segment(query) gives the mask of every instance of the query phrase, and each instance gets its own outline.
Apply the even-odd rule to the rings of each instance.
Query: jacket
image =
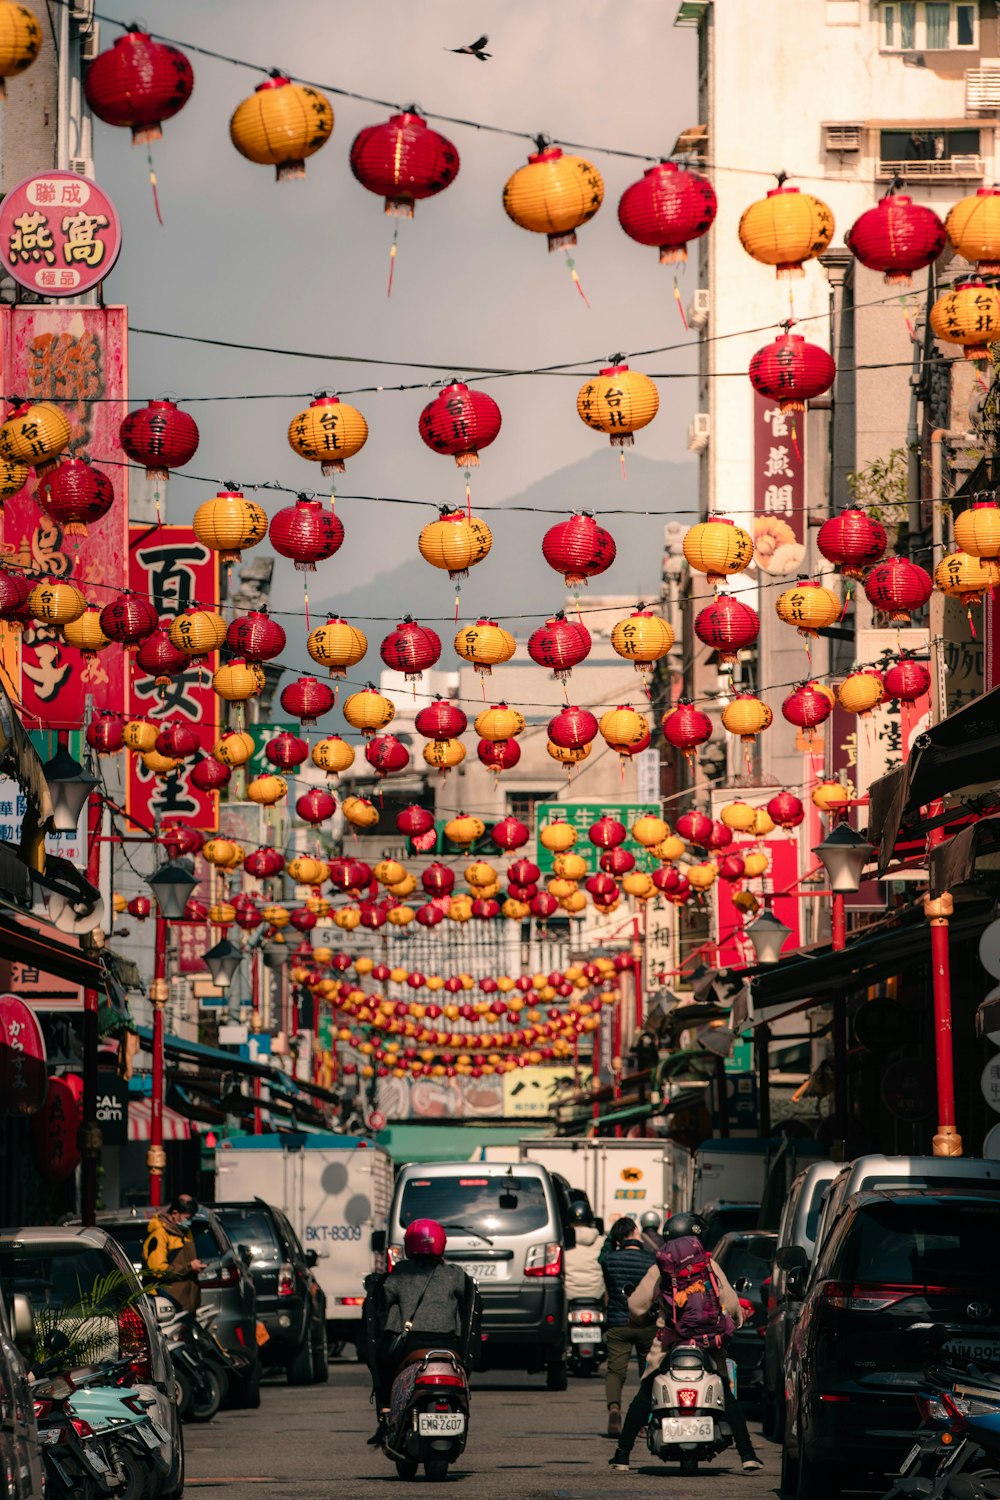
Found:
[[[605,1295],[605,1284],[603,1271],[600,1262],[599,1231],[593,1226],[581,1225],[576,1228],[576,1245],[565,1252],[565,1288],[567,1299],[592,1299],[603,1302]]]
[[[196,1273],[190,1263],[196,1258],[194,1237],[190,1229],[182,1230],[175,1224],[160,1215],[154,1215],[147,1225],[147,1234],[143,1244],[143,1261],[159,1286],[187,1312],[196,1311],[200,1303],[201,1295]]]
[[[634,1292],[628,1299],[628,1309],[631,1322],[637,1325],[646,1323],[658,1297],[661,1275],[658,1265],[654,1263]],[[732,1318],[736,1328],[742,1327],[744,1319],[738,1296],[721,1269],[712,1257],[711,1264],[718,1284],[723,1310]],[[658,1338],[654,1338],[650,1353],[647,1357],[645,1373],[649,1376],[662,1362],[666,1352]],[[665,1326],[661,1311],[656,1318],[657,1331]]]
[[[621,1327],[630,1323],[626,1288],[637,1289],[650,1267],[655,1266],[655,1258],[652,1252],[646,1249],[638,1237],[631,1237],[606,1257],[603,1264],[604,1277],[608,1293],[607,1322],[609,1327]]]
[[[384,1285],[386,1306],[385,1331],[402,1334],[405,1323],[413,1321],[413,1332],[445,1336],[463,1334],[463,1312],[466,1306],[468,1278],[466,1272],[458,1265],[441,1260],[430,1265],[426,1259],[402,1260],[386,1279]]]

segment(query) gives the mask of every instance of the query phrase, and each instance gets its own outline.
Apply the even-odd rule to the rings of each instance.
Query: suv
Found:
[[[389,1266],[394,1266],[402,1256],[405,1228],[416,1219],[429,1218],[441,1223],[449,1239],[444,1259],[460,1264],[478,1283],[482,1301],[482,1341],[478,1368],[513,1368],[535,1373],[545,1368],[549,1390],[567,1389],[564,1251],[575,1243],[573,1228],[567,1224],[569,1201],[541,1164],[528,1161],[515,1164],[465,1162],[406,1165],[399,1172],[389,1217]]]
[[[12,1316],[0,1293],[0,1480],[6,1500],[42,1500],[45,1489],[35,1413],[27,1377],[26,1364],[33,1354],[35,1339],[30,1305],[22,1295],[16,1294],[12,1300]]]
[[[289,1384],[325,1383],[328,1379],[328,1351],[326,1321],[326,1299],[312,1272],[318,1257],[314,1250],[305,1251],[287,1218],[280,1210],[259,1199],[246,1202],[225,1202],[212,1207],[241,1258],[247,1254],[249,1271],[256,1291],[256,1316],[268,1336],[260,1351],[264,1365],[284,1367]]]
[[[229,1404],[237,1408],[259,1408],[261,1366],[257,1343],[256,1295],[253,1279],[216,1213],[210,1208],[200,1207],[192,1222],[196,1257],[206,1263],[206,1268],[197,1274],[202,1304],[216,1314],[214,1329],[220,1341],[235,1358],[238,1369],[229,1371]],[[142,1249],[149,1221],[156,1210],[151,1208],[127,1212],[122,1210],[97,1214],[97,1224],[111,1235],[123,1249],[137,1272],[142,1275],[144,1268]]]
[[[926,1361],[925,1350],[912,1342],[912,1326],[941,1325],[947,1336],[943,1351],[968,1358],[1000,1361],[1000,1298],[997,1294],[996,1246],[1000,1232],[1000,1194],[942,1190],[930,1192],[902,1188],[854,1194],[843,1203],[834,1227],[819,1252],[790,1343],[785,1369],[786,1415],[781,1488],[820,1500],[863,1485],[866,1475],[896,1472],[919,1421],[913,1394],[919,1389]],[[806,1276],[801,1267],[789,1273],[793,1282]]]

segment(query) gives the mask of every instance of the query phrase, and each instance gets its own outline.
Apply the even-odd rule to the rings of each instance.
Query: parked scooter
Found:
[[[1000,1378],[972,1367],[965,1371],[935,1370],[927,1382],[936,1388],[922,1390],[915,1398],[923,1421],[915,1443],[906,1457],[885,1500],[913,1497],[922,1500],[996,1500],[1000,1492]]]
[[[723,1382],[711,1362],[709,1354],[696,1344],[683,1343],[673,1348],[653,1379],[652,1411],[647,1428],[647,1441],[651,1454],[665,1461],[678,1460],[683,1475],[695,1474],[699,1461],[712,1459],[732,1443],[732,1430],[726,1418]]]
[[[209,1421],[216,1415],[227,1393],[230,1373],[238,1374],[237,1362],[214,1334],[215,1313],[209,1309],[199,1309],[197,1313],[186,1312],[161,1291],[154,1298],[158,1320],[161,1325],[172,1359],[177,1390],[177,1404],[182,1420]]]
[[[399,1478],[413,1480],[422,1463],[427,1480],[438,1482],[447,1478],[448,1467],[460,1457],[466,1446],[469,1417],[469,1394],[466,1372],[457,1356],[450,1351],[429,1349],[422,1359],[405,1363],[396,1375],[392,1387],[390,1412],[385,1422],[382,1447],[387,1456],[394,1460]]]
[[[580,1298],[569,1301],[567,1317],[569,1340],[567,1359],[570,1374],[577,1376],[587,1376],[598,1372],[600,1364],[606,1357],[606,1349],[604,1341],[606,1317],[603,1303],[597,1300]]]
[[[169,1437],[150,1412],[152,1402],[130,1387],[116,1383],[127,1378],[129,1360],[125,1359],[84,1370],[72,1371],[70,1405],[77,1417],[87,1422],[112,1467],[118,1486],[118,1500],[142,1500],[158,1488],[158,1481],[168,1473],[170,1467],[163,1451],[169,1444]]]

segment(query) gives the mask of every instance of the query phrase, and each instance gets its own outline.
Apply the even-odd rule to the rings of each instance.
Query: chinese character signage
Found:
[[[886,699],[857,724],[857,788],[867,789],[871,782],[904,763],[917,736],[930,726],[931,698],[929,692],[913,703],[901,703],[897,700]],[[860,629],[857,633],[857,660],[861,663],[876,663],[885,652],[894,659],[903,651],[912,652],[926,661],[929,650],[929,632],[925,629]]]
[[[191,526],[130,527],[129,587],[150,597],[160,615],[171,617],[196,604],[219,608],[218,556],[197,540]],[[180,818],[205,831],[217,831],[219,824],[218,792],[199,790],[190,784],[190,762],[164,777],[155,777],[137,756],[129,756],[127,812],[138,824],[148,826],[159,820]],[[164,689],[158,689],[152,676],[134,678],[130,685],[129,712],[158,718],[177,717],[197,727],[204,753],[209,753],[221,729],[218,722],[219,702],[212,688],[212,675],[218,660],[215,652],[200,666],[193,666],[172,678]]]
[[[123,465],[118,432],[127,409],[126,309],[19,306],[0,309],[4,391],[57,403],[72,425],[68,456],[85,456],[101,467],[114,489],[115,505],[100,521],[89,524],[85,535],[68,534],[38,507],[36,477],[4,503],[0,527],[2,556],[56,580],[70,579],[100,606],[125,587],[127,571],[128,470]],[[21,635],[21,689],[26,727],[81,728],[89,695],[97,706],[124,710],[126,669],[122,649],[115,644],[88,658],[66,644],[59,628],[34,621]]]
[[[768,855],[769,865],[763,880],[763,890],[775,893],[771,907],[774,915],[791,929],[784,951],[790,952],[801,946],[799,914],[801,905],[797,892],[797,883],[800,877],[799,856],[799,840],[793,836],[781,835],[758,841],[734,840],[727,852],[743,856],[754,850],[760,850]],[[711,888],[717,903],[718,945],[715,967],[735,967],[756,963],[754,950],[744,931],[752,919],[745,916],[733,903],[733,884],[719,879]]]
[[[590,843],[587,836],[590,827],[601,818],[607,816],[618,820],[630,830],[635,821],[642,816],[661,816],[660,802],[611,803],[601,804],[585,802],[555,801],[536,803],[536,849],[534,859],[543,875],[552,875],[555,855],[541,844],[537,831],[550,822],[558,820],[567,821],[576,830],[578,839],[576,848],[586,857],[592,857],[594,870],[601,852]],[[634,854],[644,869],[646,850],[628,835],[621,847]]]
[[[55,170],[24,179],[7,193],[0,208],[0,260],[6,270],[23,288],[47,298],[77,297],[99,285],[112,269],[121,249],[121,225],[113,204],[93,181],[69,172]]]
[[[756,562],[763,571],[774,576],[793,575],[800,571],[805,555],[805,425],[802,413],[781,413],[777,402],[754,393],[754,439],[753,484],[754,511],[753,534]]]

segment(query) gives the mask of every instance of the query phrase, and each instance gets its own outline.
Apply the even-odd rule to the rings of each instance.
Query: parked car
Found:
[[[725,1234],[735,1231],[752,1230],[756,1228],[760,1212],[760,1204],[749,1202],[732,1202],[719,1200],[705,1205],[698,1213],[705,1227],[704,1233],[701,1237],[706,1249],[713,1250]]]
[[[27,1377],[27,1364],[33,1353],[35,1336],[30,1304],[22,1294],[15,1294],[9,1306],[0,1292],[0,1479],[5,1500],[44,1500],[44,1477],[34,1408]]]
[[[318,1257],[314,1250],[305,1251],[287,1218],[280,1210],[257,1198],[251,1201],[218,1203],[213,1209],[240,1255],[248,1251],[248,1266],[256,1291],[256,1317],[268,1335],[260,1350],[263,1365],[284,1367],[290,1384],[325,1383],[328,1379],[328,1358],[326,1297],[312,1272]]]
[[[177,1500],[184,1488],[184,1459],[183,1436],[176,1406],[172,1365],[150,1299],[144,1295],[131,1263],[116,1241],[101,1228],[69,1226],[0,1229],[0,1291],[6,1302],[20,1294],[28,1299],[38,1327],[43,1331],[51,1327],[71,1325],[79,1333],[81,1304],[86,1301],[90,1358],[131,1358],[131,1378],[169,1438],[160,1451],[168,1469],[156,1500]]]
[[[389,1217],[389,1259],[392,1266],[402,1257],[405,1228],[416,1219],[431,1218],[444,1225],[448,1238],[445,1258],[461,1265],[478,1282],[483,1306],[480,1368],[511,1368],[533,1373],[545,1370],[549,1390],[567,1389],[564,1251],[575,1243],[573,1227],[568,1224],[569,1196],[540,1163],[525,1161],[517,1163],[463,1162],[406,1165],[398,1175]]]
[[[713,1251],[713,1257],[741,1298],[753,1304],[753,1315],[746,1314],[743,1327],[736,1332],[727,1351],[737,1366],[737,1386],[740,1399],[759,1403],[763,1389],[764,1343],[767,1298],[769,1293],[776,1233],[757,1231],[736,1231],[725,1234]]]
[[[207,1264],[198,1275],[202,1306],[209,1308],[216,1314],[214,1330],[220,1341],[237,1359],[242,1367],[249,1361],[246,1372],[238,1376],[230,1372],[228,1404],[243,1409],[259,1407],[261,1366],[257,1342],[256,1291],[252,1277],[217,1214],[210,1208],[202,1206],[192,1221],[196,1257]],[[96,1222],[120,1244],[136,1271],[143,1272],[142,1249],[153,1208],[116,1211],[98,1214]]]
[[[1000,1233],[1000,1195],[956,1190],[920,1191],[898,1188],[852,1194],[842,1205],[834,1226],[819,1251],[790,1342],[785,1370],[786,1412],[781,1488],[812,1500],[823,1500],[898,1470],[919,1421],[914,1395],[923,1374],[926,1354],[906,1336],[913,1326],[942,1325],[949,1335],[943,1351],[1000,1362],[1000,1308],[996,1272],[996,1247]],[[793,1283],[806,1277],[804,1266],[791,1271]]]

